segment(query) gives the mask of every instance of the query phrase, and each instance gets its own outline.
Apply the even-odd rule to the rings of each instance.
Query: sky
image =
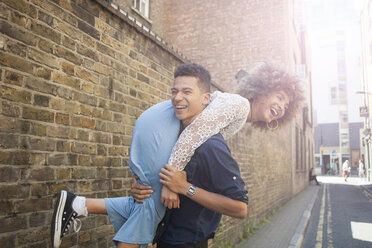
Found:
[[[344,56],[345,74],[347,93],[348,112],[349,122],[363,122],[363,118],[359,117],[359,107],[363,105],[363,96],[354,92],[362,90],[361,63],[360,38],[359,15],[360,11],[359,8],[361,0],[305,0],[306,12],[305,10],[308,36],[308,42],[310,47],[311,67],[313,90],[313,100],[314,120],[318,123],[332,123],[339,122],[339,105],[335,104],[331,104],[331,96],[330,87],[340,85],[337,60],[338,56],[337,47],[343,46]]]

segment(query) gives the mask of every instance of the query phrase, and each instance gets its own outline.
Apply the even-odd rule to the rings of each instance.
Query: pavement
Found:
[[[278,210],[275,215],[269,218],[267,223],[254,233],[248,236],[248,238],[235,245],[235,248],[298,248],[302,247],[304,236],[311,217],[313,207],[315,206],[319,189],[323,183],[345,183],[355,185],[359,185],[372,194],[372,183],[356,177],[350,177],[346,183],[342,177],[323,176],[316,176],[321,185],[318,186],[313,182],[305,189],[289,201]]]

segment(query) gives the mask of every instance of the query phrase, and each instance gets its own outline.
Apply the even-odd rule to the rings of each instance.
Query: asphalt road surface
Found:
[[[371,185],[362,186],[366,182],[359,178],[349,178],[346,183],[341,177],[318,177],[322,187],[319,191],[317,201],[314,207],[309,225],[303,243],[303,248],[368,248],[372,248],[372,195],[365,187],[371,189]]]

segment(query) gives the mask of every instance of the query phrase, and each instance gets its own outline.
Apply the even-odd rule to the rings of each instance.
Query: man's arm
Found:
[[[135,201],[139,203],[143,203],[143,200],[147,198],[150,198],[153,191],[151,186],[147,186],[141,185],[137,183],[138,177],[135,175],[133,175],[132,179],[131,190],[131,194]]]
[[[196,193],[190,198],[193,200],[203,206],[213,211],[226,215],[233,217],[240,218],[245,218],[247,214],[247,207],[246,203],[236,200],[230,198],[223,195],[218,194],[207,191],[201,188],[196,188]],[[165,167],[161,169],[161,171],[159,175],[161,179],[160,182],[174,192],[185,195],[188,189],[191,185],[186,179],[186,173],[183,171],[178,171],[170,165],[165,165]]]

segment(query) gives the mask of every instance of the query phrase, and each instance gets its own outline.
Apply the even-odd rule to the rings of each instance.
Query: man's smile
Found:
[[[175,105],[175,108],[178,109],[184,109],[188,106],[184,105]]]

